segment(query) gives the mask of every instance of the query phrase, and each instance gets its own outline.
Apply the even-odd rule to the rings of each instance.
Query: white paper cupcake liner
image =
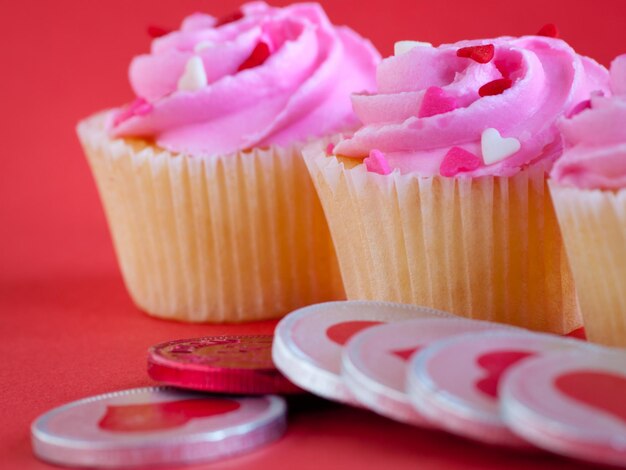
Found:
[[[192,322],[236,322],[275,318],[307,304],[344,298],[344,294],[331,240],[322,209],[301,157],[301,147],[254,149],[229,155],[202,157],[169,153],[144,141],[128,139],[111,139],[105,130],[106,112],[79,123],[78,133],[86,153],[102,199],[124,280],[135,303],[142,309],[155,316]]]
[[[581,326],[574,289],[550,195],[545,180],[544,168],[537,166],[510,177],[452,178],[403,175],[396,171],[388,176],[367,172],[364,165],[326,155],[321,142],[305,147],[304,157],[316,187],[330,226],[348,298],[386,300],[424,305],[472,318],[504,322],[537,330],[565,333]]]
[[[550,187],[576,285],[587,338],[592,341],[611,346],[626,347],[626,190],[612,191],[580,189],[560,186],[554,182],[550,182]]]

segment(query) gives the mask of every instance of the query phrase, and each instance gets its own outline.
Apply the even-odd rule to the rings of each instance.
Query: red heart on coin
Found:
[[[536,353],[525,351],[502,350],[487,353],[479,357],[476,362],[481,367],[487,371],[487,375],[476,383],[476,388],[491,398],[498,398],[498,384],[503,373],[510,367],[519,361],[528,357],[535,355]]]
[[[228,399],[190,399],[167,402],[115,406],[107,406],[107,412],[97,425],[102,429],[113,432],[134,432],[157,431],[179,427],[196,418],[205,418],[225,414],[237,410],[241,406],[239,402]]]
[[[408,361],[411,356],[421,348],[422,347],[418,346],[416,347],[391,351],[391,355],[392,354],[398,357],[404,361]]]
[[[580,370],[572,372],[559,376],[554,383],[556,388],[565,395],[588,406],[592,407],[603,412],[608,413],[626,422],[626,402],[624,398],[626,395],[626,377],[616,374],[591,370],[589,371]]]
[[[330,340],[341,346],[342,346],[355,334],[366,328],[384,323],[380,321],[351,321],[335,324],[327,329],[326,334]]]

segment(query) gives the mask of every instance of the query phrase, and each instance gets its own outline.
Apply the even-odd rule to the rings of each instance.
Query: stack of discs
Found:
[[[413,357],[407,368],[407,392],[414,407],[442,428],[456,434],[491,444],[513,447],[529,447],[528,443],[508,428],[500,415],[499,386],[506,372],[527,359],[555,351],[583,348],[584,343],[551,335],[530,333],[522,331],[494,331],[462,335],[440,340]]]
[[[353,393],[344,382],[341,373],[341,356],[344,346],[353,335],[378,325],[417,319],[451,317],[447,313],[432,309],[385,302],[361,301],[346,301],[344,302],[330,302],[302,308],[293,312],[280,321],[276,329],[273,350],[273,360],[276,365],[292,382],[305,389],[322,397],[350,404],[358,404]]]
[[[288,378],[302,388],[326,398],[369,409],[392,419],[422,427],[440,429],[487,444],[519,449],[544,449],[559,454],[595,462],[626,466],[626,408],[622,398],[626,390],[626,353],[591,345],[580,340],[533,332],[500,324],[470,320],[430,309],[383,302],[335,302],[300,309],[284,318],[277,327],[273,350],[274,363]]]

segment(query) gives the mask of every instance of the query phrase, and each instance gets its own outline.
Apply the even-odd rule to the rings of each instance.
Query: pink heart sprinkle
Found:
[[[140,116],[145,115],[149,113],[153,110],[153,106],[147,101],[144,98],[138,97],[127,107],[119,111],[115,116],[113,120],[113,125],[116,126],[130,118],[134,116]]]
[[[383,175],[387,175],[391,173],[391,169],[384,154],[380,150],[374,149],[370,151],[369,157],[364,159],[364,163],[368,171],[376,173]]]
[[[418,116],[419,118],[428,117],[449,112],[457,108],[457,103],[455,98],[448,96],[442,88],[436,87],[429,87],[424,94]]]
[[[332,142],[328,144],[326,148],[326,154],[330,156],[331,155],[333,154],[334,148],[335,147],[333,143]]]
[[[117,126],[131,117],[132,117],[132,113],[130,112],[130,108],[126,108],[116,112],[113,118],[113,127]]]
[[[453,177],[464,171],[472,171],[476,169],[480,166],[481,161],[477,156],[462,148],[458,147],[452,147],[445,156],[440,166],[440,175],[447,177]]]

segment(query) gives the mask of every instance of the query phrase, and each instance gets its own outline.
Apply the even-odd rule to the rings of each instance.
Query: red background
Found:
[[[31,456],[28,425],[38,414],[65,402],[93,394],[150,384],[145,374],[145,351],[149,345],[169,339],[216,333],[272,332],[273,323],[238,326],[192,326],[152,320],[136,310],[124,290],[95,188],[74,133],[75,122],[91,113],[132,99],[125,72],[132,56],[146,50],[150,41],[144,32],[148,24],[176,27],[185,15],[200,9],[219,16],[233,10],[240,2],[125,0],[90,2],[78,0],[0,0],[0,245],[0,467],[5,468],[45,468]],[[475,0],[469,1],[376,0],[322,2],[335,24],[348,24],[374,42],[385,56],[391,52],[394,40],[415,39],[439,43],[468,38],[535,33],[545,22],[556,22],[563,37],[579,51],[607,64],[617,54],[626,50],[626,2],[615,0],[528,0],[521,2]],[[409,428],[365,412],[314,400],[294,405],[287,436],[278,443],[256,453],[217,464],[221,468],[336,468],[465,468],[584,467],[578,464],[543,455],[526,456],[493,449],[435,432]]]

